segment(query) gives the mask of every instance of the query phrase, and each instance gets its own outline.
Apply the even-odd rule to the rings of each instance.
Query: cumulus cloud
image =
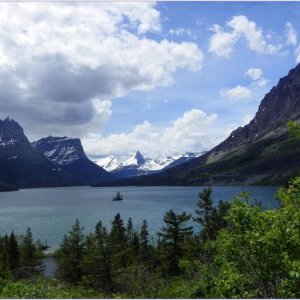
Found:
[[[222,27],[216,24],[210,29],[215,33],[210,37],[209,46],[209,51],[219,56],[229,59],[231,54],[232,53],[234,44],[236,43],[238,39],[238,35],[234,32],[225,32]]]
[[[193,31],[191,29],[179,27],[177,28],[171,28],[168,33],[170,34],[168,35],[181,36],[186,36],[194,40],[198,37],[193,33]]]
[[[263,74],[262,70],[258,68],[252,68],[248,69],[245,73],[245,75],[249,76],[253,81],[255,81],[261,79],[261,78]]]
[[[91,156],[96,155],[104,155],[112,153],[124,154],[138,150],[145,154],[153,157],[157,157],[165,155],[176,154],[188,151],[198,151],[207,150],[216,144],[220,140],[214,131],[213,126],[217,118],[217,114],[208,114],[198,109],[193,109],[186,112],[180,117],[172,122],[165,128],[160,128],[153,125],[149,122],[145,121],[141,124],[136,125],[131,132],[127,133],[114,134],[104,137],[91,136],[83,140],[83,143],[87,153]]]
[[[240,85],[236,85],[238,86],[231,88],[227,88],[223,89],[220,91],[220,95],[222,98],[226,98],[234,100],[249,98],[251,97],[251,90],[248,88]]]
[[[287,45],[289,45],[296,46],[297,42],[297,33],[294,27],[290,22],[286,22],[286,41]]]
[[[263,71],[259,68],[250,68],[244,73],[244,77],[245,75],[251,79],[251,83],[247,86],[238,85],[234,87],[226,88],[220,90],[220,96],[223,98],[234,100],[246,99],[251,97],[254,91],[258,88],[259,88],[263,87],[267,85],[269,81],[265,78],[263,76]]]
[[[247,76],[249,76],[251,79],[252,80],[251,87],[262,87],[267,85],[268,84],[268,80],[263,77],[263,73],[261,69],[257,68],[251,68],[247,70],[244,75]]]
[[[225,24],[229,27],[229,30],[224,29],[224,28],[217,24],[213,25],[211,29],[214,32],[209,41],[209,51],[214,54],[229,59],[233,51],[234,45],[241,39],[246,40],[248,48],[253,51],[257,53],[264,54],[274,54],[278,53],[281,49],[283,45],[274,45],[267,42],[264,36],[262,29],[257,26],[256,23],[250,20],[244,15],[238,15],[240,16],[235,16],[229,21]]]
[[[38,136],[44,132],[66,134],[83,135],[94,130],[100,131],[111,115],[111,102],[115,98],[124,96],[129,92],[150,90],[160,86],[167,86],[173,83],[173,74],[181,67],[195,72],[201,68],[203,56],[201,51],[195,43],[179,43],[171,42],[166,39],[158,41],[147,37],[148,32],[158,32],[162,30],[159,11],[155,7],[155,3],[112,2],[108,3],[62,3],[0,3],[0,117],[11,116],[29,128],[32,122],[39,122],[40,126],[31,127],[29,131]]]

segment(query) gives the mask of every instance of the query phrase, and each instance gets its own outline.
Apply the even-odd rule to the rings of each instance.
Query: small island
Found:
[[[114,201],[119,201],[123,200],[123,195],[119,192],[117,192],[117,195],[111,200]]]

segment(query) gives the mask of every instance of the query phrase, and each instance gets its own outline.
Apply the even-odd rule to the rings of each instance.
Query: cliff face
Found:
[[[32,148],[21,126],[15,121],[8,118],[4,120],[0,120],[0,182],[14,185],[21,188],[26,187],[58,186],[67,185],[71,183],[60,168],[38,152]]]
[[[209,152],[211,154],[222,151],[223,155],[249,145],[266,138],[283,135],[287,130],[287,122],[290,120],[300,120],[300,63],[296,68],[292,69],[287,76],[279,80],[277,86],[273,87],[269,93],[267,93],[261,102],[258,110],[255,116],[247,126],[240,127],[233,131],[227,139]]]
[[[49,136],[49,137],[41,139],[31,144],[33,147],[43,155],[58,166],[70,177],[74,184],[87,185],[95,183],[113,179],[112,175],[88,159],[84,152],[80,139],[76,138],[60,137],[55,137]]]

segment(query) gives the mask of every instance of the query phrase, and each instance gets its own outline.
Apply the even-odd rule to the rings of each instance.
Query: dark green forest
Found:
[[[93,233],[85,235],[78,219],[62,242],[55,254],[58,265],[55,279],[45,279],[41,274],[42,245],[33,241],[30,228],[23,237],[16,237],[13,232],[9,235],[2,236],[0,240],[0,297],[8,298],[154,298],[300,298],[300,177],[296,177],[285,187],[277,191],[278,205],[276,209],[264,210],[259,203],[251,204],[249,195],[245,192],[236,197],[229,203],[221,201],[214,207],[210,187],[199,193],[199,200],[194,214],[190,215],[185,212],[177,213],[171,210],[164,214],[164,225],[154,238],[149,235],[147,221],[143,221],[138,231],[131,218],[124,223],[120,214],[116,215],[110,227],[106,228],[99,220]],[[193,224],[199,224],[201,229],[193,230]]]

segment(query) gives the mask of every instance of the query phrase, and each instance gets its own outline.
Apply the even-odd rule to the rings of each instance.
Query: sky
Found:
[[[10,117],[18,121],[31,141],[48,136],[61,136],[80,137],[87,155],[92,158],[112,154],[125,155],[139,150],[145,155],[154,158],[188,152],[200,152],[209,150],[227,137],[231,131],[248,123],[254,116],[263,97],[278,81],[300,62],[300,3],[293,2],[90,2],[4,3],[0,2],[0,119]]]

